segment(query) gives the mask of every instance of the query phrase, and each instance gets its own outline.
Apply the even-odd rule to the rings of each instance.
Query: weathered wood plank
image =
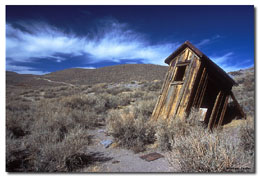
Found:
[[[220,114],[223,107],[224,102],[225,94],[222,90],[221,92],[221,95],[219,101],[218,100],[218,105],[215,113],[215,117],[212,125],[212,128],[217,126],[217,124],[219,120],[219,114]]]
[[[170,66],[164,78],[164,81],[160,91],[160,93],[161,95],[165,87],[165,84],[169,76]]]
[[[200,80],[199,85],[196,92],[193,102],[192,106],[197,107],[198,99],[199,101],[199,96],[203,86],[204,79],[206,76],[206,68],[204,67]]]
[[[229,96],[229,95],[228,93],[225,97],[224,105],[222,110],[218,124],[218,128],[219,127],[222,125],[223,121],[227,108]]]
[[[171,67],[172,63],[176,60],[172,60],[170,63],[170,65],[166,74],[165,75],[163,84],[160,91],[160,94],[156,102],[156,104],[153,111],[151,118],[151,120],[157,120],[158,114],[159,116],[160,105],[162,98],[162,94],[165,89],[166,85],[166,83],[168,80],[171,69]]]
[[[208,125],[208,129],[211,130],[212,129],[212,125],[214,121],[215,117],[215,113],[219,102],[220,94],[221,96],[221,92],[220,90],[216,98],[213,109],[211,113]]]
[[[195,56],[195,53],[189,49],[187,50],[189,50],[189,54],[185,61],[186,62],[190,62],[191,59],[194,54]],[[196,56],[195,57],[196,59]]]
[[[189,49],[187,48],[186,48],[183,53],[182,56],[178,62],[184,62],[188,57],[189,53]]]
[[[176,61],[174,68],[173,66],[170,72],[170,74],[168,80],[164,83],[166,83],[165,86],[166,84],[165,90],[162,95],[163,96],[162,99],[159,111],[159,114],[162,113],[164,106],[165,108],[165,104],[167,97],[167,95],[169,91],[170,86],[170,82],[173,80],[176,70],[176,66],[177,62]]]
[[[202,90],[199,96],[199,101],[198,99],[197,107],[200,108],[204,98],[206,89],[208,84],[208,75],[207,73],[204,81]]]
[[[189,62],[191,61],[186,61],[184,62],[178,62],[177,64],[178,68],[180,66],[185,66],[191,63]]]
[[[158,97],[154,108],[152,114],[151,119],[154,120],[155,118],[154,119],[156,111],[158,110],[158,104],[161,98],[161,95],[158,96],[160,97]]]
[[[166,118],[170,119],[169,117],[169,113],[171,110],[171,109],[176,107],[176,102],[180,96],[179,95],[179,91],[181,90],[182,86],[183,85],[176,85],[171,87],[174,87],[174,93],[172,93],[171,92],[169,101],[165,106],[165,110],[164,114]]]
[[[199,65],[197,73],[193,76],[195,76],[195,80],[193,84],[192,83],[191,92],[189,96],[188,101],[186,108],[185,113],[189,113],[192,107],[192,105],[195,99],[196,92],[198,91],[199,83],[200,82],[204,67],[203,63],[199,59],[200,58],[196,57],[197,59],[198,60],[196,60],[198,64],[197,63],[198,67]]]

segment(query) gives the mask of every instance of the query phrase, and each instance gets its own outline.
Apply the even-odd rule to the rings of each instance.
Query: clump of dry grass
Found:
[[[154,142],[155,138],[154,133],[155,135],[155,126],[149,122],[150,117],[154,108],[156,102],[156,98],[155,91],[150,90],[148,85],[141,88],[142,89],[135,89],[130,92],[127,90],[117,94],[117,99],[115,105],[122,107],[117,108],[112,106],[111,109],[108,113],[106,121],[106,127],[109,134],[111,134],[119,145],[126,148],[131,149],[135,152],[145,151],[145,146]],[[149,91],[143,91],[144,88]]]
[[[150,91],[155,91],[155,92],[160,90],[163,84],[163,81],[161,80],[155,80],[152,82],[144,82],[144,85],[143,83],[142,89],[144,89]]]
[[[7,104],[6,109],[6,117],[8,118],[6,121],[6,135],[10,137],[11,138],[19,138],[24,136],[30,133],[30,128],[32,121],[33,123],[34,117],[33,119],[35,112],[35,106],[33,106],[26,102],[20,101],[14,101],[16,102],[11,102]]]
[[[154,105],[154,101],[149,100],[143,101],[138,103],[137,106],[130,108],[126,108],[122,110],[112,110],[109,112],[106,125],[108,133],[112,135],[119,145],[126,148],[131,149],[135,152],[145,151],[145,145],[153,143],[155,138],[154,135],[155,130],[153,126],[148,121],[150,117],[152,111],[150,107]]]
[[[156,130],[156,139],[158,143],[159,148],[162,150],[167,151],[172,150],[177,138],[181,137],[185,137],[189,135],[193,130],[195,128],[201,127],[203,130],[203,124],[196,119],[194,119],[194,117],[198,117],[199,113],[194,109],[192,109],[191,113],[187,119],[185,115],[183,118],[170,119],[170,120],[163,119],[159,119],[159,122],[155,125],[157,125]]]
[[[30,150],[34,149],[39,151],[33,151],[31,157],[33,157],[33,166],[36,170],[33,171],[42,172],[54,172],[58,171],[59,172],[68,171],[66,164],[66,158],[74,154],[82,151],[81,149],[85,147],[89,144],[89,140],[88,135],[86,129],[79,126],[72,129],[61,138],[60,134],[61,130],[53,133],[54,135],[48,135],[52,132],[44,133],[40,132],[39,135],[33,135],[31,139],[28,140],[33,143],[34,143],[33,148],[31,144]]]
[[[171,164],[176,162],[173,160],[177,158],[181,167],[181,171],[186,172],[254,172],[254,137],[253,122],[249,120],[246,125],[242,125],[238,127],[228,128],[230,129],[214,130],[213,132],[209,132],[202,127],[197,124],[194,125],[192,120],[188,121],[190,122],[180,121],[178,122],[184,127],[180,127],[180,125],[174,125],[179,127],[176,132],[172,132],[173,137],[172,147],[172,151],[171,155],[169,159]],[[190,119],[197,120],[197,116],[190,116]]]

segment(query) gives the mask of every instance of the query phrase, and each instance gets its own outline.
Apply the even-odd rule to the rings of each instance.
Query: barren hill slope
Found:
[[[76,68],[68,69],[51,73],[44,76],[46,78],[56,81],[65,82],[73,84],[85,84],[108,83],[129,82],[134,80],[137,81],[148,80],[146,81],[159,80],[163,80],[164,77],[167,71],[167,66],[154,65],[150,64],[125,64],[121,65],[111,66],[95,69],[82,69]]]
[[[144,81],[163,80],[168,68],[167,66],[154,65],[150,64],[124,64],[122,65],[118,65],[106,67],[95,69],[85,69],[75,68],[67,69],[60,71],[54,72],[44,75],[19,74],[14,72],[6,71],[6,83],[9,87],[10,85],[15,86],[29,86],[33,87],[44,86],[51,86],[64,85],[61,83],[65,83],[79,85],[91,85],[99,83],[115,83],[137,81]],[[49,81],[55,81],[53,82],[47,82]]]
[[[241,104],[244,110],[247,114],[254,115],[255,107],[255,72],[253,66],[252,68],[240,70],[228,73],[233,76],[234,80],[238,83],[238,86],[234,86],[232,89],[236,98],[240,104]]]
[[[41,76],[29,74],[19,74],[15,72],[7,71],[6,72],[6,84],[8,87],[11,86],[17,86],[30,88],[31,87],[49,86],[55,86],[55,84],[49,82],[41,79],[39,77]]]

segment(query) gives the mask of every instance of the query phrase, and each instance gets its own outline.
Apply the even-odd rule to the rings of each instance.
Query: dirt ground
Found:
[[[107,136],[105,132],[105,128],[97,128],[99,129],[91,130],[89,134],[92,136],[92,144],[87,147],[86,150],[89,153],[98,155],[101,159],[101,161],[95,164],[81,170],[80,172],[129,172],[133,173],[142,172],[179,172],[180,169],[177,163],[174,167],[168,162],[166,157],[167,153],[160,152],[160,151],[153,148],[148,148],[145,152],[137,153],[135,154],[133,151],[121,148],[116,146],[116,143],[111,144],[107,149],[101,142],[104,140],[113,140],[113,136]],[[149,162],[140,158],[141,156],[155,152],[162,154],[164,157]]]

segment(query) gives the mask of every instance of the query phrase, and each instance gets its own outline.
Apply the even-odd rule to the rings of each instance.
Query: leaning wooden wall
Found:
[[[187,47],[184,51],[174,58],[171,62],[163,85],[154,110],[152,116],[152,120],[157,120],[159,117],[163,119],[168,119],[178,117],[182,117],[184,116],[191,92],[195,82],[196,75],[200,67],[200,62],[199,58],[193,51],[188,48]],[[174,81],[176,76],[177,68],[185,65],[186,67],[184,75],[183,81]]]

